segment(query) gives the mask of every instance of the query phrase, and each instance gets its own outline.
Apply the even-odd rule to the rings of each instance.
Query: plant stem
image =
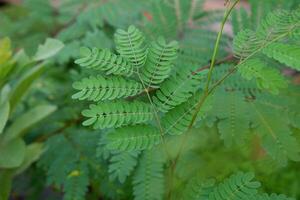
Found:
[[[230,61],[234,61],[235,59],[233,54],[231,54],[217,61],[215,61],[215,68],[218,65],[229,62]],[[200,72],[207,69],[210,69],[210,64],[209,64],[205,66],[204,66],[200,68],[199,68],[193,72],[192,71],[192,75],[195,75]]]
[[[293,29],[290,30],[290,31],[281,35],[280,35],[272,40],[266,43],[256,50],[249,55],[241,61],[236,65],[229,70],[229,72],[219,79],[211,88],[209,92],[209,94],[213,92],[215,89],[216,88],[221,84],[232,74],[238,69],[238,67],[245,63],[248,60],[254,56],[263,49],[273,43],[285,37],[291,33]]]
[[[181,153],[184,146],[185,142],[187,139],[188,134],[192,128],[196,120],[198,114],[202,106],[209,95],[211,93],[209,89],[209,85],[211,81],[212,73],[215,66],[217,53],[219,48],[219,45],[223,31],[225,24],[228,19],[229,16],[233,9],[237,4],[240,0],[236,0],[230,8],[226,11],[223,19],[221,24],[221,28],[218,34],[214,49],[213,55],[211,60],[211,64],[209,70],[206,84],[203,96],[200,99],[196,106],[194,114],[186,132],[182,145],[180,147],[179,152],[175,159],[175,165]]]
[[[154,104],[150,95],[148,89],[142,79],[138,71],[137,73],[138,77],[146,93],[149,103],[150,103],[154,113],[154,117],[157,124],[159,128],[160,132],[160,137],[162,144],[162,146],[165,152],[166,156],[168,160],[171,160],[171,157],[166,147],[166,144],[164,136],[164,131],[160,122],[160,118],[159,117],[158,112],[155,105]]]
[[[223,19],[221,23],[220,31],[219,32],[216,40],[209,70],[207,80],[205,87],[204,93],[197,104],[195,110],[195,112],[189,125],[181,144],[179,148],[179,150],[175,158],[173,163],[171,163],[171,172],[170,176],[174,176],[174,174],[176,167],[178,161],[182,153],[183,149],[188,137],[188,134],[191,130],[196,120],[198,114],[205,101],[208,97],[210,93],[209,86],[211,81],[212,73],[216,63],[216,59],[219,48],[220,40],[221,42],[221,37],[223,33],[224,27],[231,13],[240,0],[236,0],[232,5],[227,5],[229,6],[227,10],[225,12]],[[171,188],[169,192],[168,198],[171,199]]]
[[[69,120],[65,122],[64,126],[61,127],[49,133],[41,135],[41,136],[36,138],[35,141],[36,142],[44,142],[49,138],[55,135],[61,134],[64,131],[68,128],[77,124],[81,122],[83,118],[84,117],[80,116],[74,119]]]
[[[215,65],[217,53],[218,53],[220,41],[223,34],[224,27],[232,11],[237,4],[240,0],[236,0],[229,8],[226,12],[225,11],[224,17],[221,23],[220,31],[219,32],[216,40],[212,57],[210,67],[208,74],[205,90],[207,92],[208,92],[211,80],[213,70]]]

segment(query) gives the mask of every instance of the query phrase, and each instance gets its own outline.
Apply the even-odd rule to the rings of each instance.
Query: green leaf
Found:
[[[280,73],[280,71],[274,68],[270,67],[266,63],[261,60],[257,58],[252,58],[254,59],[250,59],[243,63],[239,65],[238,70],[242,77],[248,80],[250,80],[255,79],[258,87],[260,89],[265,89],[274,94],[278,94],[280,90],[281,89],[285,88],[289,85],[288,84],[285,78]]]
[[[145,125],[137,125],[135,126],[130,126],[119,128],[112,132],[107,135],[107,143],[106,147],[109,149],[116,150],[139,150],[150,149],[154,146],[160,143],[160,133],[158,129],[154,127]]]
[[[139,30],[134,26],[130,26],[126,32],[126,30],[118,29],[115,34],[115,38],[116,48],[120,55],[127,59],[134,67],[140,67],[144,65],[147,57],[147,49],[145,45],[145,38],[141,31]]]
[[[18,103],[22,98],[29,88],[33,82],[35,80],[39,77],[42,72],[44,68],[44,65],[42,64],[39,65],[31,69],[25,74],[21,77],[15,86],[12,90],[10,96],[10,108],[11,106],[10,112],[13,112]]]
[[[264,40],[264,44],[267,41],[272,43],[274,39],[275,39],[282,36],[289,36],[299,29],[300,27],[300,19],[299,10],[297,9],[293,11],[292,12],[287,10],[275,10],[274,12],[270,12],[265,19],[261,21],[260,25],[257,28],[257,33],[258,37]]]
[[[254,112],[253,121],[254,119],[257,126],[255,130],[258,133],[262,140],[262,145],[268,154],[282,166],[286,165],[288,160],[300,161],[300,146],[297,140],[293,135],[291,129],[288,125],[289,122],[287,117],[284,117],[284,113],[279,111],[274,112],[272,107],[266,106],[257,102],[258,103],[252,103],[252,107]]]
[[[82,112],[83,116],[90,118],[86,120],[83,123],[84,126],[88,126],[93,125],[94,129],[99,129],[110,128],[115,127],[115,128],[127,125],[140,124],[152,120],[153,116],[151,105],[140,101],[127,102],[125,101],[117,101],[113,102],[106,102],[100,103],[96,105],[90,105],[89,109],[87,109]]]
[[[261,195],[257,195],[252,199],[250,200],[295,200],[294,198],[290,198],[282,194],[279,195],[275,194],[267,195],[269,194],[259,194]]]
[[[147,150],[149,151],[144,151],[138,167],[134,174],[133,181],[133,191],[135,200],[162,200],[164,193],[164,185],[165,181],[164,179],[163,168],[164,160],[161,152],[156,151],[152,150]]]
[[[240,31],[234,39],[233,44],[233,51],[235,56],[239,58],[245,58],[250,55],[254,52],[257,51],[262,44],[260,43],[264,42],[257,38],[256,34],[254,31],[247,29]]]
[[[263,49],[263,53],[269,57],[274,59],[288,66],[297,70],[300,70],[300,49],[299,45],[286,44],[280,43],[273,43],[275,44],[270,44],[270,45]]]
[[[120,183],[124,183],[125,182],[127,178],[132,172],[137,164],[139,153],[140,155],[140,151],[125,151],[121,152],[118,152],[113,155],[110,160],[109,169],[110,176],[109,177],[111,180],[118,179]]]
[[[250,106],[246,102],[243,94],[238,92],[223,92],[221,91],[216,93],[216,95],[214,99],[214,103],[212,107],[214,108],[212,115],[215,115],[218,120],[218,129],[222,139],[223,139],[226,147],[229,147],[233,145],[241,145],[245,143],[246,136],[250,133],[250,126],[249,111],[248,107]]]
[[[45,44],[41,45],[39,45],[38,49],[33,59],[36,61],[39,61],[44,60],[53,56],[59,52],[64,46],[64,44],[60,41],[56,39],[48,38],[47,37]]]
[[[22,49],[16,53],[13,58],[13,60],[15,60],[17,65],[19,65],[21,69],[26,66],[33,63],[34,62],[35,64],[35,62],[31,60],[31,59],[26,53],[24,50],[25,49]]]
[[[160,85],[160,89],[156,91],[156,93],[153,98],[153,102],[161,112],[166,112],[178,105],[179,105],[186,101],[199,89],[202,82],[206,76],[208,70],[205,70],[198,73],[193,74],[191,70],[184,68],[182,68],[179,70]]]
[[[267,17],[262,21],[255,32],[250,30],[246,29],[238,33],[238,34],[234,39],[233,45],[233,49],[235,56],[242,59],[249,56],[252,56],[259,52],[269,45],[285,37],[289,37],[290,36],[299,29],[300,25],[299,20],[299,12],[298,10],[291,12],[284,10],[276,10],[276,11],[269,13]]]
[[[12,168],[19,167],[22,163],[24,159],[25,155],[26,148],[25,143],[22,139],[18,138],[14,139],[7,143],[3,143],[3,141],[0,145],[0,168]]]
[[[1,105],[0,106],[0,134],[4,133],[3,132],[3,130],[5,126],[9,116],[9,111],[10,109],[9,102],[7,101]]]
[[[215,184],[215,180],[213,179],[202,180],[204,179],[197,176],[195,176],[190,180],[186,186],[183,195],[184,193],[183,199],[186,200],[207,200],[209,196],[209,195],[212,191]]]
[[[0,192],[0,199],[3,200],[7,200],[9,197],[12,184],[12,182],[13,176],[12,171],[8,170],[2,170],[4,171],[0,171],[0,179],[1,183]]]
[[[141,73],[141,78],[148,88],[149,87],[158,88],[160,84],[161,83],[168,77],[174,65],[174,61],[177,57],[177,51],[179,47],[177,42],[175,41],[169,42],[171,43],[166,43],[165,39],[161,37],[156,41],[151,43],[147,57],[146,65],[142,68]]]
[[[22,163],[16,170],[14,174],[15,175],[17,175],[21,173],[27,169],[32,163],[39,159],[44,150],[44,145],[41,143],[33,143],[27,146],[26,147],[25,157]]]
[[[109,50],[105,49],[99,49],[95,47],[90,50],[91,49],[84,47],[86,48],[81,48],[81,50],[82,58],[76,60],[75,63],[81,66],[81,67],[93,69],[101,71],[104,71],[106,75],[112,74],[117,75],[121,75],[130,76],[133,72],[133,66],[125,59],[122,56],[113,54]]]
[[[161,123],[164,129],[164,134],[175,135],[180,135],[187,131],[190,124],[195,113],[195,110],[197,106],[198,102],[201,97],[202,93],[198,92],[187,101],[172,109],[167,113],[164,116],[161,121]],[[197,121],[204,118],[206,114],[211,107],[211,98],[208,98],[204,103],[200,111],[197,116]]]
[[[14,63],[13,59],[11,59],[12,54],[11,45],[11,40],[8,38],[2,38],[4,39],[0,39],[0,88],[2,84],[5,83],[6,79],[5,79],[9,74],[12,70],[14,66],[13,63]]]
[[[73,89],[80,90],[71,97],[74,99],[84,100],[86,99],[90,101],[94,101],[96,102],[106,100],[112,100],[118,98],[125,98],[131,96],[135,96],[143,91],[143,85],[135,80],[125,79],[124,77],[116,76],[110,76],[106,77],[98,75],[99,76],[91,76],[87,78],[84,78],[80,81],[78,81],[73,84]]]
[[[86,194],[88,190],[89,180],[89,169],[86,162],[85,161],[81,161],[81,162],[75,164],[75,166],[72,166],[68,173],[68,175],[65,179],[64,182],[64,191],[65,195],[64,196],[64,200],[85,200],[85,194]]]
[[[209,196],[209,200],[245,200],[257,194],[257,189],[261,186],[260,182],[254,181],[253,182],[254,174],[252,173],[244,173],[240,172],[238,173],[233,175],[223,181],[223,183],[219,184]]]
[[[9,38],[5,38],[0,40],[0,65],[1,65],[6,62],[7,62],[9,58],[10,58],[12,54],[11,47],[11,42]]]
[[[56,110],[56,106],[48,105],[39,105],[23,114],[15,120],[13,124],[9,127],[5,133],[3,138],[4,142],[7,142],[21,136],[23,134],[31,127],[49,115]]]

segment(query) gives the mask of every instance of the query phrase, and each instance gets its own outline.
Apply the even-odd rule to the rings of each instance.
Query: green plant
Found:
[[[68,200],[97,199],[267,199],[296,199],[300,198],[299,165],[299,87],[294,85],[299,69],[299,0],[249,0],[247,8],[242,5],[238,8],[239,1],[224,1],[225,16],[223,10],[207,11],[204,6],[211,1],[197,0],[93,0],[88,1],[70,0],[49,1],[25,0],[18,4],[8,4],[0,8],[0,37],[9,36],[13,42],[13,49],[24,49],[31,60],[45,58],[44,53],[51,53],[51,40],[46,48],[40,48],[42,53],[35,55],[38,45],[50,36],[60,40],[66,45],[51,60],[42,77],[34,75],[34,84],[19,104],[21,95],[14,95],[9,102],[19,106],[10,114],[4,130],[4,135],[23,113],[40,105],[56,105],[57,110],[40,123],[32,125],[21,138],[28,146],[43,143],[41,156],[31,156],[33,162],[26,169],[26,173],[6,173],[13,170],[0,168],[0,186],[12,183],[10,199],[64,199]],[[0,55],[0,89],[8,83],[13,88],[26,73],[30,71],[31,64],[19,70],[12,70],[1,62],[10,56],[8,50]],[[19,51],[9,60],[16,66],[22,66],[29,60]],[[0,130],[5,122],[7,106],[0,104]],[[1,187],[5,194],[4,200],[8,198],[8,189]],[[221,27],[216,37],[215,26],[220,23]],[[45,65],[44,61],[35,61],[37,65]],[[228,31],[231,23],[233,32]],[[9,76],[4,76],[9,70]]]
[[[214,185],[214,180],[201,181],[199,179],[195,178],[192,180],[186,193],[187,196],[183,199],[209,199],[213,200],[234,199],[259,199],[265,200],[263,199],[269,200],[267,199],[285,200],[292,199],[283,195],[279,195],[273,194],[269,195],[265,194],[259,194],[257,189],[261,186],[260,182],[253,180],[254,176],[252,173],[242,173],[240,172],[233,175],[226,179],[221,183]]]
[[[24,136],[28,130],[37,123],[41,121],[56,110],[56,106],[47,104],[38,105],[30,109],[24,109],[16,110],[19,103],[22,104],[21,100],[30,88],[35,79],[39,77],[44,69],[46,63],[42,61],[49,58],[58,52],[63,46],[62,42],[52,39],[48,39],[44,45],[39,46],[38,50],[33,58],[29,58],[23,51],[19,51],[16,55],[12,56],[11,43],[8,38],[0,39],[0,58],[1,68],[0,75],[1,79],[0,88],[1,93],[0,104],[0,173],[1,182],[0,195],[0,199],[7,199],[9,195],[13,176],[15,176],[21,173],[40,157],[43,151],[43,143],[34,142],[27,144],[24,140]]]
[[[222,138],[227,146],[242,143],[256,133],[262,142],[262,147],[270,157],[280,164],[285,166],[288,160],[298,161],[300,148],[296,139],[292,135],[289,120],[295,111],[289,110],[288,102],[283,109],[287,118],[282,118],[282,114],[275,110],[278,102],[278,97],[273,95],[279,93],[284,88],[289,92],[287,78],[282,76],[278,69],[269,66],[274,58],[282,63],[288,64],[297,69],[298,61],[297,53],[299,48],[290,44],[296,38],[300,27],[299,20],[299,10],[291,11],[276,11],[268,15],[265,20],[261,22],[256,31],[244,30],[238,33],[233,42],[233,52],[237,59],[227,65],[219,66],[225,70],[220,75],[217,68],[214,76],[214,71],[217,53],[224,25],[238,0],[233,3],[229,4],[217,39],[210,66],[198,69],[182,69],[180,65],[175,66],[178,48],[176,42],[167,43],[162,37],[153,42],[149,43],[136,27],[131,26],[126,30],[117,30],[114,36],[118,55],[113,54],[101,49],[82,48],[82,57],[74,62],[85,68],[89,68],[104,75],[91,76],[73,84],[74,88],[79,91],[73,95],[73,99],[88,100],[97,102],[81,113],[87,118],[82,124],[97,129],[115,128],[106,132],[100,140],[101,147],[109,151],[122,151],[127,152],[144,150],[138,166],[133,176],[133,187],[135,199],[155,199],[176,198],[170,194],[175,191],[171,184],[164,195],[164,179],[163,168],[170,172],[165,176],[172,181],[179,160],[184,149],[187,136],[194,126],[204,126],[207,122],[212,120],[216,122]],[[284,196],[264,195],[257,196],[258,183],[250,181],[254,175],[246,174],[237,174],[215,188],[203,198],[216,199],[266,199],[271,198],[288,199]],[[244,82],[246,90],[250,83],[261,94],[254,94],[250,91],[238,91],[235,85],[229,92],[228,81]],[[185,134],[175,156],[167,146],[175,135]],[[129,162],[127,167],[119,165],[121,172],[127,168],[132,171],[134,162]],[[122,183],[129,174],[127,169],[122,176]],[[232,75],[237,69],[239,73]],[[274,106],[274,110],[269,110]]]

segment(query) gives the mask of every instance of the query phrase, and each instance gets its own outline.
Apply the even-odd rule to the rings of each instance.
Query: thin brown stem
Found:
[[[235,59],[233,54],[231,54],[215,62],[215,66],[219,66],[220,65],[234,60]],[[207,64],[209,65],[204,66],[200,68],[199,68],[192,73],[194,75],[200,72],[210,68],[210,64]]]
[[[78,16],[87,8],[87,4],[85,3],[83,4],[82,4],[80,8],[78,10],[67,23],[64,24],[55,29],[51,34],[52,37],[55,37],[60,33],[71,25],[75,23],[77,19]]]
[[[41,135],[41,136],[35,139],[35,142],[43,142],[47,140],[49,138],[55,135],[57,135],[61,133],[67,129],[68,128],[81,122],[83,118],[84,117],[80,116],[79,117],[65,122],[64,126],[61,127],[49,133]]]

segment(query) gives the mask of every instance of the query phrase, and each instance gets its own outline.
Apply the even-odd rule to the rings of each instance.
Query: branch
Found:
[[[219,48],[220,41],[222,36],[225,24],[234,8],[239,2],[241,0],[236,0],[232,5],[230,4],[226,6],[228,6],[223,18],[220,29],[216,40],[212,57],[211,62],[208,68],[209,70],[206,84],[205,88],[204,93],[197,103],[195,111],[192,117],[192,119],[185,134],[181,144],[178,151],[177,155],[176,155],[174,160],[171,164],[171,176],[173,176],[178,161],[182,153],[185,144],[187,140],[187,137],[195,122],[198,114],[209,95],[210,93],[209,87],[210,85],[212,74],[214,68],[217,63],[216,58]],[[168,196],[170,200],[171,198],[171,192],[170,190]],[[198,71],[205,70],[201,68],[196,71]],[[204,66],[204,68],[207,68],[207,66]]]
[[[219,66],[218,65],[226,63],[230,61],[233,61],[235,58],[233,54],[231,54],[215,62],[215,66]],[[202,71],[210,68],[210,64],[209,64],[205,66],[204,66],[200,68],[199,68],[192,73],[194,75],[195,75],[200,72]]]
[[[59,134],[68,128],[81,122],[83,118],[82,116],[77,117],[79,118],[72,119],[68,121],[65,122],[64,126],[61,127],[49,133],[41,135],[40,137],[36,138],[35,142],[43,142],[47,140],[49,138],[55,135]]]
[[[233,54],[231,54],[215,62],[215,66],[217,66],[228,62],[236,60],[235,59],[235,58]],[[148,92],[149,93],[151,93],[157,90],[157,88],[148,88],[144,90],[140,93],[134,96],[128,97],[127,100],[131,100],[137,98],[135,97],[139,97],[142,96]],[[200,72],[210,68],[210,64],[206,64],[208,65],[203,66],[192,72],[192,75],[195,75]]]
[[[85,3],[83,4],[82,4],[80,8],[78,10],[67,23],[60,26],[51,33],[52,38],[53,37],[56,37],[60,32],[67,28],[71,25],[76,22],[77,18],[80,14],[82,12],[87,8],[87,4]]]

